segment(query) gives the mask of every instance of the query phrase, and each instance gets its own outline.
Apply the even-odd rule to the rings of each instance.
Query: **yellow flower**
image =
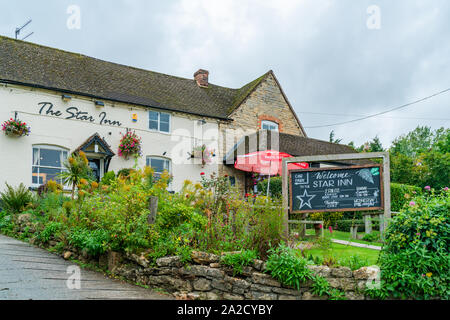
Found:
[[[202,189],[202,185],[200,183],[196,183],[194,187],[197,191],[198,190]]]
[[[89,163],[85,153],[82,151],[81,152],[80,150],[79,155],[84,163],[86,164],[84,165],[88,165]]]
[[[184,187],[186,187],[192,184],[192,181],[188,180],[185,180],[183,183]]]
[[[430,272],[425,275],[430,278],[432,275],[432,273]]]

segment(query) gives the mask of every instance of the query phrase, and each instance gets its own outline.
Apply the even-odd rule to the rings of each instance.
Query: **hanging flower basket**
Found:
[[[130,156],[137,158],[141,156],[142,155],[141,146],[141,138],[137,136],[134,132],[129,131],[124,135],[123,136],[120,142],[118,152],[119,157],[123,157],[127,160],[128,160]]]
[[[204,165],[209,164],[212,162],[212,158],[214,155],[214,151],[206,147],[206,145],[202,145],[194,148],[192,153],[191,154],[193,158],[201,159],[202,161],[202,166],[206,166]]]
[[[25,122],[21,122],[20,120],[16,119],[15,120],[11,118],[10,120],[6,121],[2,124],[2,131],[8,136],[17,136],[15,137],[29,136],[31,129]]]

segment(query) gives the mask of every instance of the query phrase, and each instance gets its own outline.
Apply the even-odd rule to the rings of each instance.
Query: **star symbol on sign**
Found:
[[[312,209],[311,202],[312,199],[316,197],[316,195],[310,195],[306,192],[308,191],[306,189],[304,193],[302,196],[297,196],[297,200],[298,198],[301,202],[299,210],[301,210],[304,206],[308,206],[311,210]],[[303,199],[307,198],[307,200],[306,201]]]

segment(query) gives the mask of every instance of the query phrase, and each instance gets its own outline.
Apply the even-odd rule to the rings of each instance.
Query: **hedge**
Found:
[[[269,191],[271,196],[277,198],[281,198],[282,196],[282,178],[280,177],[274,177],[270,179],[270,186]],[[267,194],[267,187],[268,181],[267,179],[258,183],[257,186],[258,192],[259,192],[264,195]]]
[[[350,229],[353,224],[357,224],[361,226],[359,227],[358,228],[358,232],[363,232],[365,231],[364,222],[363,220],[359,220],[355,219],[356,220],[341,220],[336,222],[338,232],[339,231],[350,232]],[[379,219],[377,218],[372,218],[372,230],[376,230],[379,231]]]
[[[413,196],[422,194],[422,189],[418,187],[404,184],[395,183],[391,183],[391,211],[397,212],[401,211],[405,204],[408,204]]]

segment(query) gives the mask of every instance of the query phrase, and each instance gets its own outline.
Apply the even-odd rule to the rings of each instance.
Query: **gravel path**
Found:
[[[80,269],[73,263],[34,246],[0,235],[0,300],[88,300],[93,299],[108,300],[113,299],[128,300],[143,299],[150,300],[173,299],[169,296],[157,293],[153,291],[116,280],[111,279],[97,272]],[[68,281],[69,278],[74,279],[79,269],[80,289],[69,289],[67,281],[71,287],[78,285],[76,281]]]

